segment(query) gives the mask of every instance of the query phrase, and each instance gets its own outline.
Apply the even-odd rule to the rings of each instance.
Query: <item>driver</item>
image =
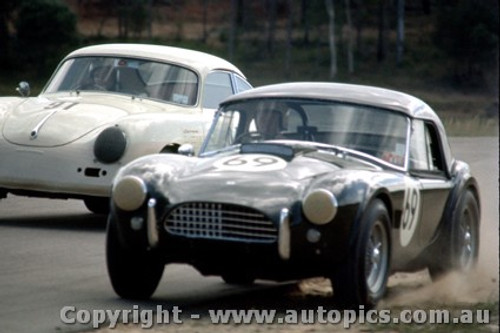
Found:
[[[104,91],[109,90],[112,84],[112,73],[109,66],[98,66],[91,70],[90,75],[90,82],[83,87],[84,89],[99,90]]]
[[[260,134],[263,139],[275,139],[279,135],[282,130],[283,126],[283,115],[281,111],[275,109],[267,110],[266,109],[257,111],[255,118],[255,125],[257,130]]]

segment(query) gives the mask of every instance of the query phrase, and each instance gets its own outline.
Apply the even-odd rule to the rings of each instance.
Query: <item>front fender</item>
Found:
[[[22,103],[28,100],[26,99],[28,98],[20,97],[1,97],[0,100],[0,116],[9,111],[12,110]]]
[[[6,116],[9,112],[17,107],[24,102],[28,100],[27,98],[17,97],[1,97],[0,100],[0,137],[2,137],[3,128]]]
[[[360,230],[364,214],[369,204],[375,199],[380,199],[386,207],[389,214],[391,226],[397,218],[394,208],[398,204],[393,202],[394,200],[391,190],[393,191],[400,187],[404,191],[400,185],[400,178],[396,177],[392,175],[375,172],[355,170],[356,171],[346,171],[338,173],[334,176],[330,175],[326,175],[315,181],[308,191],[310,192],[318,188],[325,188],[330,190],[336,197],[339,207],[339,212],[341,207],[356,207],[356,211],[352,217],[353,221],[344,221],[343,223],[349,222],[348,239],[346,246],[351,248],[357,236],[358,230]]]
[[[123,129],[130,141],[130,148],[129,155],[140,156],[144,155],[144,149],[148,154],[159,153],[168,143],[174,143],[181,144],[188,143],[193,144],[197,152],[205,135],[211,119],[203,116],[200,112],[188,111],[183,112],[150,113],[139,115],[135,115],[120,119],[116,125]]]
[[[196,162],[196,158],[175,154],[153,154],[137,158],[120,169],[115,178],[113,184],[115,184],[120,181],[120,179],[126,176],[138,176],[144,180],[148,187],[152,186],[162,188],[167,188],[168,182],[173,175],[178,176],[190,169]]]
[[[119,237],[123,245],[144,248],[148,247],[146,222],[151,216],[147,203],[150,198],[154,198],[157,203],[153,208],[155,216],[163,216],[164,210],[168,203],[168,195],[169,183],[172,178],[178,176],[190,168],[196,158],[175,154],[158,154],[141,157],[123,167],[118,173],[113,182],[112,193],[110,221],[116,224]],[[134,211],[125,211],[118,208],[113,201],[113,194],[116,186],[123,178],[129,176],[135,176],[141,178],[145,183],[147,190],[147,195],[145,201],[141,207]],[[142,226],[134,228],[132,226],[132,219],[142,219]]]

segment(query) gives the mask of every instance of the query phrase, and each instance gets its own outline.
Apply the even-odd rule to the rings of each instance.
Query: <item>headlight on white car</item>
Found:
[[[100,133],[97,138],[94,145],[94,154],[98,161],[105,163],[112,163],[118,161],[124,154],[127,142],[125,134],[118,126],[114,126],[107,128]]]
[[[114,203],[121,209],[127,211],[133,211],[141,207],[144,203],[146,199],[147,195],[147,189],[146,185],[142,179],[138,177],[134,176],[125,176],[117,182],[113,188],[112,197]]]
[[[338,205],[337,201],[335,197],[330,191],[323,189],[317,189],[308,194],[303,201],[303,212],[306,217],[310,222],[318,225],[322,225],[328,223],[333,220],[337,212]]]

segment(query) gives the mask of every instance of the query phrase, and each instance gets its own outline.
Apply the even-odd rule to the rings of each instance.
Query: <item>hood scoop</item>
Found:
[[[266,154],[276,156],[281,158],[288,162],[290,162],[295,156],[295,152],[293,147],[287,145],[272,143],[250,143],[246,144],[242,144],[240,148],[240,154]]]

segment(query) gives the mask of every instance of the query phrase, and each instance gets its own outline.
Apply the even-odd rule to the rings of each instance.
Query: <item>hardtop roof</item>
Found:
[[[103,44],[84,47],[76,50],[67,55],[64,59],[81,56],[115,56],[139,58],[145,58],[182,64],[192,67],[200,71],[209,71],[218,69],[232,71],[245,78],[243,73],[234,65],[227,61],[219,57],[203,52],[176,47],[160,45],[144,44],[133,44],[123,43],[121,44]]]

